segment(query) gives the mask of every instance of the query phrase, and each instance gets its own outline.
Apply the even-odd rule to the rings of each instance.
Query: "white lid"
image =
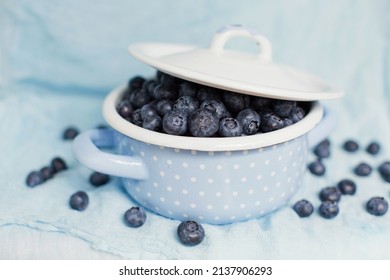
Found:
[[[202,48],[194,46],[157,43],[140,43],[129,46],[129,53],[139,60],[161,71],[183,79],[210,86],[256,96],[299,101],[309,101],[338,98],[344,95],[342,91],[313,76],[277,63],[272,62],[272,51],[270,42],[256,31],[237,25],[230,25],[222,28],[214,34],[211,44],[209,48]],[[226,42],[236,36],[251,38],[260,46],[259,54],[253,54],[223,49]]]

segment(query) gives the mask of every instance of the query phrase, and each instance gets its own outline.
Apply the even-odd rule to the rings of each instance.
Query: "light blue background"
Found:
[[[107,189],[96,192],[84,181],[89,172],[75,161],[68,144],[61,141],[60,134],[65,126],[73,124],[84,130],[103,122],[100,110],[102,102],[108,91],[137,74],[150,75],[155,71],[127,55],[127,46],[134,42],[153,41],[208,46],[213,33],[224,24],[239,23],[255,28],[272,42],[274,61],[315,74],[346,91],[343,99],[323,102],[334,111],[338,119],[338,126],[331,136],[334,147],[332,158],[327,161],[327,175],[320,179],[306,174],[304,188],[295,198],[311,198],[318,207],[317,193],[320,188],[336,182],[350,172],[351,166],[363,159],[375,166],[390,156],[388,147],[389,129],[390,61],[388,12],[390,8],[390,1],[337,0],[325,1],[294,0],[186,1],[171,0],[161,1],[142,0],[92,1],[2,0],[0,4],[0,151],[2,158],[0,165],[0,229],[15,225],[62,233],[65,240],[68,235],[83,239],[96,250],[111,253],[127,258],[390,258],[390,222],[388,216],[380,220],[367,215],[362,206],[369,196],[378,194],[389,198],[389,186],[375,174],[368,178],[355,178],[362,190],[355,200],[345,199],[344,211],[333,221],[325,221],[316,214],[309,220],[299,220],[289,207],[268,218],[225,227],[206,227],[208,237],[202,245],[190,250],[179,245],[174,236],[175,222],[151,215],[149,224],[139,231],[128,231],[120,222],[120,216],[131,204],[113,181]],[[57,154],[63,156],[71,167],[69,171],[36,189],[26,189],[24,182],[26,174],[33,169],[41,167]],[[381,155],[375,158],[369,157],[362,151],[353,157],[344,155],[339,146],[347,137],[356,138],[363,147],[374,138],[384,145]],[[91,210],[80,215],[69,211],[66,199],[72,192],[80,189],[89,190],[92,200]],[[2,250],[0,258],[13,258],[13,250],[0,241]],[[251,43],[238,40],[230,46],[251,50]],[[40,257],[30,252],[20,256]],[[129,244],[127,238],[132,238],[139,243]],[[68,252],[61,252],[57,257],[66,257]],[[293,245],[290,240],[305,240]],[[163,230],[159,233],[154,230],[157,226]],[[246,237],[248,246],[241,244]]]

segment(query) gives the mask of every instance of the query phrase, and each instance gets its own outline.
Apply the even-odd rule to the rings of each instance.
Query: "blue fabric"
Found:
[[[250,1],[178,1],[174,0],[160,1],[75,1],[19,1],[5,0],[0,3],[0,155],[0,228],[7,225],[19,225],[45,231],[54,231],[79,238],[91,244],[91,248],[112,253],[124,258],[141,259],[243,259],[287,259],[390,258],[390,213],[383,217],[375,217],[365,213],[364,204],[371,196],[383,196],[389,200],[389,184],[384,182],[375,170],[369,178],[359,178],[352,174],[351,168],[364,159],[375,168],[384,160],[390,159],[389,140],[389,104],[390,80],[389,21],[385,14],[390,8],[387,1],[310,1],[306,0]],[[87,182],[90,171],[76,161],[71,151],[71,143],[61,140],[62,129],[71,124],[85,130],[104,123],[101,113],[101,104],[108,91],[137,74],[148,75],[155,71],[127,55],[127,46],[133,42],[156,41],[207,46],[213,33],[220,27],[232,23],[241,23],[257,29],[271,41],[275,61],[315,74],[345,90],[346,94],[341,100],[323,101],[337,114],[338,126],[330,136],[332,144],[332,157],[326,160],[327,174],[319,179],[307,173],[301,190],[285,208],[262,219],[224,226],[204,226],[207,235],[205,241],[197,247],[190,248],[180,245],[175,234],[177,222],[148,213],[148,223],[136,230],[125,227],[121,220],[122,213],[135,204],[125,194],[116,180],[99,189],[94,189]],[[332,220],[325,220],[315,213],[308,219],[300,219],[291,209],[292,203],[301,198],[311,199],[315,207],[319,206],[318,193],[321,188],[334,184],[344,177],[350,177],[356,181],[359,189],[354,197],[342,197],[340,215]],[[63,156],[70,168],[44,184],[32,189],[25,186],[25,178],[30,171],[44,166],[56,155]],[[356,138],[363,147],[373,140],[377,140],[384,146],[379,156],[373,157],[361,150],[352,156],[342,151],[341,143],[348,138]],[[68,197],[77,190],[86,190],[90,196],[91,205],[82,213],[68,209]]]

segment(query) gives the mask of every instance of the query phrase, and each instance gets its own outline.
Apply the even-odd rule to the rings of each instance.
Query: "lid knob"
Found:
[[[271,44],[268,39],[263,36],[257,31],[253,29],[246,27],[242,25],[226,25],[218,30],[214,35],[211,42],[210,49],[215,52],[219,52],[223,51],[224,47],[228,40],[234,37],[246,37],[256,41],[260,48],[260,52],[256,55],[259,59],[267,61],[271,61],[272,57],[272,49]]]

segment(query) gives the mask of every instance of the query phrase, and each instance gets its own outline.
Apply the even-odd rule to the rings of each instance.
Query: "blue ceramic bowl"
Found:
[[[73,147],[76,158],[87,167],[100,172],[121,177],[123,186],[131,197],[143,207],[163,216],[179,220],[195,220],[203,223],[216,224],[224,224],[258,218],[284,206],[300,187],[306,169],[308,149],[327,136],[333,126],[333,119],[329,114],[325,114],[321,105],[314,101],[309,112],[302,121],[277,131],[249,136],[226,138],[202,138],[170,135],[147,130],[132,124],[122,118],[116,111],[116,106],[124,90],[124,86],[112,91],[104,101],[103,114],[111,129],[96,129],[82,133],[74,140]],[[110,147],[114,149],[113,153],[104,152],[97,147]]]

